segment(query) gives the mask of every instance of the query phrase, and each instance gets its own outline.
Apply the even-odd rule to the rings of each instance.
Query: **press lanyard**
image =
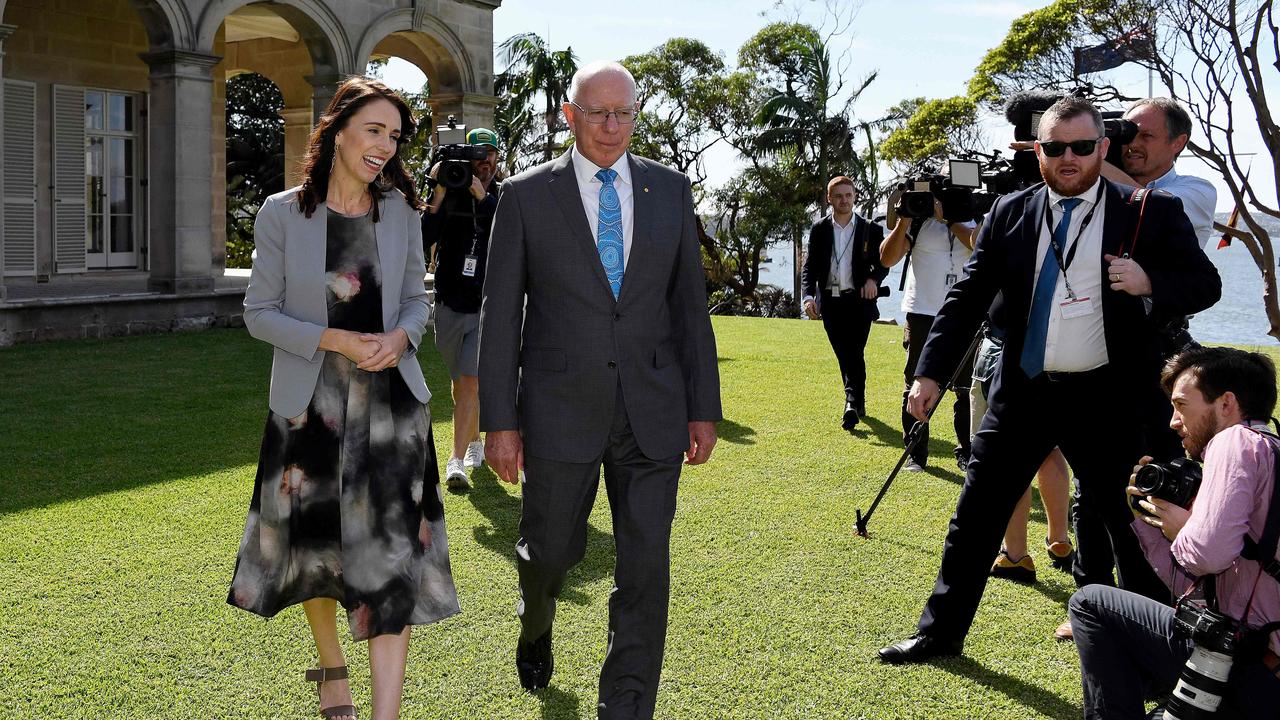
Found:
[[[1045,202],[1045,225],[1049,232],[1050,244],[1054,252],[1054,258],[1062,274],[1068,298],[1075,299],[1076,297],[1068,279],[1067,272],[1075,256],[1081,238],[1086,230],[1102,200],[1104,186],[1100,182],[1095,202],[1083,219],[1073,242],[1069,243],[1065,261],[1063,257],[1063,249],[1059,245],[1056,239],[1052,224],[1051,202]]]
[[[842,258],[847,255],[851,248],[856,235],[856,226],[855,221],[852,217],[850,220],[851,231],[848,239],[844,246],[844,251],[842,252],[838,249],[835,250],[835,260],[836,270],[838,274]],[[835,222],[833,217],[833,230],[835,227]]]

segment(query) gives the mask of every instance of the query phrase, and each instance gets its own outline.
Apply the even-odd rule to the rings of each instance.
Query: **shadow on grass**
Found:
[[[62,341],[19,346],[0,350],[0,456],[6,459],[0,471],[0,515],[247,466],[242,498],[247,509],[267,413],[271,348],[240,329],[213,329],[204,331],[83,341]],[[433,422],[452,418],[448,377],[428,333],[419,360],[435,393],[432,402]]]
[[[515,572],[515,545],[519,538],[520,498],[509,494],[487,464],[473,471],[471,477],[472,488],[459,494],[466,496],[477,510],[487,519],[489,525],[478,525],[474,530],[474,536],[478,544],[508,561]],[[568,572],[559,600],[583,606],[591,603],[591,597],[576,588],[581,585],[590,584],[609,576],[613,569],[613,537],[589,523],[587,527],[586,551],[583,560]]]
[[[580,717],[579,710],[581,702],[577,696],[564,690],[551,686],[537,691],[535,696],[541,704],[541,720],[576,720]]]
[[[936,666],[948,672],[965,677],[1032,708],[1041,715],[1064,720],[1077,717],[1081,713],[1079,706],[1069,702],[1062,697],[1043,688],[1030,684],[1016,676],[988,668],[980,663],[967,657],[963,656],[934,662]]]
[[[735,444],[754,445],[756,442],[755,438],[756,432],[753,428],[726,419],[717,424],[717,435],[719,439]]]
[[[867,415],[862,417],[859,424],[849,433],[856,438],[867,438],[873,436],[878,443],[885,446],[897,446],[901,449],[902,441],[901,430],[871,416]]]

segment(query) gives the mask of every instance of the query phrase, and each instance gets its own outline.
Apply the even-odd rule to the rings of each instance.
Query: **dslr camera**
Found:
[[[1150,463],[1139,468],[1135,476],[1134,485],[1144,496],[1153,496],[1184,508],[1188,507],[1200,488],[1202,477],[1202,470],[1199,464],[1186,457],[1173,459],[1165,463]],[[1140,512],[1148,514],[1139,504],[1141,498],[1137,496],[1130,496],[1131,505]]]
[[[483,160],[487,157],[488,146],[467,144],[467,125],[457,123],[454,116],[450,114],[446,125],[437,126],[437,146],[431,164],[440,163],[440,168],[437,174],[437,182],[449,190],[462,190],[471,185],[473,175],[471,161]]]
[[[1175,607],[1173,635],[1193,640],[1194,648],[1183,669],[1171,697],[1165,707],[1164,720],[1184,720],[1217,717],[1240,639],[1240,625],[1235,619],[1184,597]]]

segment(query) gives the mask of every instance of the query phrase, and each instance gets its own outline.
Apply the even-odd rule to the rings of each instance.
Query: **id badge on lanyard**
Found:
[[[465,256],[462,272],[462,276],[470,278],[476,276],[478,261],[478,257],[472,253]]]

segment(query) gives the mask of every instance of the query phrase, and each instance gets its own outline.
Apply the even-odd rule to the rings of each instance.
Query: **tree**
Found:
[[[521,105],[528,105],[539,95],[544,101],[544,117],[546,132],[542,139],[544,161],[550,161],[561,146],[556,138],[569,129],[560,117],[560,105],[567,100],[570,82],[577,69],[577,60],[571,48],[560,51],[552,51],[543,39],[534,32],[513,35],[500,45],[500,56],[506,67],[503,73],[516,102]]]
[[[277,87],[265,77],[255,73],[245,73],[233,77],[227,81],[225,110],[226,124],[226,267],[245,268],[250,266],[253,247],[253,218],[265,197],[284,189],[284,123],[279,113],[285,103]]]
[[[870,175],[862,166],[863,158],[854,150],[855,124],[850,117],[852,107],[876,76],[874,70],[848,91],[842,104],[836,99],[847,92],[840,72],[834,74],[827,40],[813,27],[799,23],[773,23],[748,40],[740,51],[740,63],[767,84],[770,93],[759,107],[755,117],[760,130],[755,137],[753,152],[790,168],[786,174],[795,179],[797,183],[774,189],[792,203],[817,209],[825,207],[826,182],[832,176],[842,174],[865,179]],[[792,237],[796,271],[793,280],[795,295],[800,296],[799,269],[804,232],[796,231]]]
[[[938,164],[947,158],[969,151],[980,150],[981,135],[977,125],[977,104],[968,97],[958,96],[952,98],[928,100],[921,98],[909,99],[892,108],[889,113],[890,123],[896,126],[879,145],[882,159],[911,166],[933,163]]]
[[[1069,87],[1079,83],[1069,62],[1073,45],[1088,46],[1140,33],[1153,38],[1154,52],[1142,54],[1135,61],[1151,70],[1169,96],[1186,106],[1201,134],[1186,147],[1222,177],[1236,205],[1243,228],[1215,227],[1243,242],[1263,277],[1263,302],[1272,336],[1280,340],[1280,305],[1277,301],[1276,261],[1271,234],[1259,221],[1262,215],[1280,219],[1280,134],[1266,89],[1280,86],[1280,42],[1273,0],[1134,0],[1108,4],[1097,0],[1058,0],[1051,5],[1017,19],[1004,41],[987,54],[970,84],[970,96],[993,105],[1013,90],[1025,87]],[[1249,179],[1249,167],[1238,152],[1240,135],[1257,130],[1272,170],[1271,187],[1264,189]],[[1103,78],[1091,84],[1102,99],[1133,100]]]
[[[498,137],[501,148],[499,161],[508,177],[535,165],[534,129],[536,121],[535,114],[525,99],[517,97],[513,86],[519,78],[506,72],[495,75],[495,94],[498,100],[494,113],[494,130]]]

